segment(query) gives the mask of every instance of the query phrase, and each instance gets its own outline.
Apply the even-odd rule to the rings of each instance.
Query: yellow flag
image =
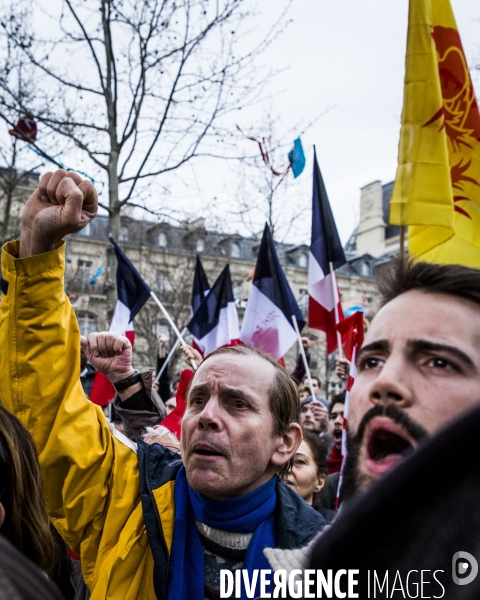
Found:
[[[404,100],[399,148],[398,167],[390,207],[390,224],[409,225],[408,245],[410,254],[422,260],[439,263],[455,263],[480,268],[480,115],[463,49],[449,0],[410,0]]]

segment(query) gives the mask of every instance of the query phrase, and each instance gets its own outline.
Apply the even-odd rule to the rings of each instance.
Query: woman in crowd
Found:
[[[4,515],[3,523],[0,528],[0,533],[10,541],[14,546],[47,573],[51,570],[58,555],[58,546],[50,527],[43,487],[36,451],[32,438],[19,420],[0,405],[0,443],[2,450],[0,454],[3,470],[3,480],[0,486],[0,501],[3,507]]]
[[[319,506],[314,505],[314,496],[319,493],[323,487],[328,473],[327,462],[327,446],[317,434],[310,431],[303,430],[303,440],[298,449],[295,455],[293,465],[289,471],[286,478],[286,483],[302,497],[306,503],[322,514],[327,523],[331,523],[335,517],[335,511]]]
[[[34,443],[29,433],[18,419],[0,405],[0,534],[44,572],[54,576],[57,581],[64,575],[60,570],[62,546],[53,533],[48,516],[41,475]]]

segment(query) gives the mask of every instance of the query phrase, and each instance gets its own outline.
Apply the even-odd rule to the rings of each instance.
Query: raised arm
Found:
[[[81,230],[97,213],[97,195],[91,183],[74,174],[60,170],[43,176],[38,190],[29,198],[23,215],[20,242],[7,243],[2,254],[2,297],[0,307],[0,358],[1,400],[5,407],[21,419],[34,438],[45,483],[48,507],[53,523],[73,550],[81,554],[86,582],[90,585],[97,577],[95,569],[106,557],[130,514],[138,504],[138,468],[135,454],[113,438],[100,408],[87,400],[80,384],[80,335],[74,312],[64,292],[64,248],[63,236]]]

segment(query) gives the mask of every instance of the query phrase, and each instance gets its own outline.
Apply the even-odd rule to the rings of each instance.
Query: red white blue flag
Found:
[[[313,188],[312,203],[312,229],[308,277],[309,307],[309,315],[308,324],[310,328],[319,329],[326,333],[328,354],[332,353],[337,347],[337,341],[335,311],[335,298],[334,289],[338,292],[335,297],[340,298],[332,271],[345,264],[346,260],[329,202],[326,190],[314,150]],[[343,317],[340,300],[337,303],[339,322]]]
[[[117,300],[109,331],[126,336],[133,345],[134,339],[133,319],[150,297],[150,288],[142,278],[135,267],[114,240],[109,238],[114,248],[117,260],[117,271],[116,275],[117,287]],[[107,377],[97,371],[93,384],[89,400],[99,405],[103,406],[114,400],[115,390]]]
[[[195,312],[187,327],[196,341],[201,352],[206,356],[220,347],[239,344],[239,326],[237,309],[235,304],[229,266],[227,265]]]
[[[246,307],[240,335],[241,342],[255,347],[274,356],[278,359],[282,358],[290,348],[298,339],[293,325],[292,316],[296,317],[299,329],[303,328],[305,321],[296,301],[280,264],[269,227],[266,223],[259,251],[252,286]]]

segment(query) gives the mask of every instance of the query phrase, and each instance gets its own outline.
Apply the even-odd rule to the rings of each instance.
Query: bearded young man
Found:
[[[7,244],[3,251],[0,317],[2,404],[18,415],[34,438],[46,487],[47,503],[52,522],[70,548],[81,556],[83,576],[94,600],[107,598],[189,600],[218,597],[220,569],[245,569],[251,581],[253,570],[270,568],[264,552],[268,547],[288,549],[303,547],[324,526],[324,519],[276,477],[287,469],[301,441],[297,389],[288,374],[274,360],[251,348],[229,348],[211,355],[201,364],[192,381],[183,422],[180,455],[167,447],[138,440],[138,457],[128,440],[125,444],[112,435],[101,409],[86,399],[80,383],[80,336],[75,314],[63,290],[65,235],[79,231],[96,215],[98,204],[94,187],[78,175],[60,170],[43,176],[38,190],[29,198],[23,215],[20,241]],[[131,349],[126,338],[102,335],[81,344],[95,367],[108,370],[122,401],[130,398],[143,383],[131,366]]]
[[[348,420],[349,446],[345,468],[345,486],[343,496],[348,498],[357,491],[366,489],[413,452],[421,441],[447,425],[460,415],[480,402],[480,271],[462,266],[404,262],[394,264],[385,270],[378,283],[383,299],[382,307],[374,317],[357,358],[357,375],[350,395]]]
[[[341,515],[315,546],[308,568],[332,572],[354,569],[358,583],[355,590],[359,597],[395,598],[418,597],[447,598],[451,600],[475,600],[480,597],[478,562],[480,473],[478,467],[480,447],[480,271],[457,265],[396,263],[384,275],[379,286],[384,298],[383,306],[373,320],[357,358],[357,375],[350,397],[348,421],[350,437],[345,476],[347,502],[343,506]],[[345,598],[345,588],[335,590],[331,598]]]

